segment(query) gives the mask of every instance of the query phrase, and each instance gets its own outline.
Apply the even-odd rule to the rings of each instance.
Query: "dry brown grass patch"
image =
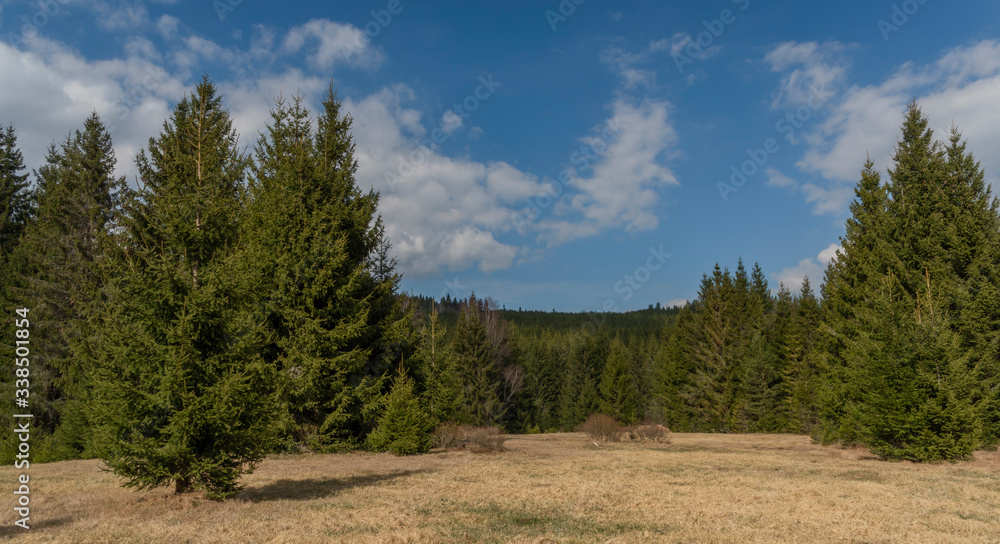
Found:
[[[9,502],[0,515],[0,537],[27,543],[221,543],[244,542],[291,543],[525,543],[792,542],[977,543],[996,542],[1000,527],[1000,452],[977,452],[971,461],[928,465],[870,460],[862,450],[815,445],[806,437],[790,435],[713,435],[674,433],[670,447],[635,442],[600,448],[588,447],[583,433],[507,436],[504,455],[472,455],[468,449],[435,451],[430,454],[399,458],[390,454],[288,455],[270,457],[243,482],[248,487],[236,500],[213,502],[193,494],[176,497],[168,489],[138,492],[120,488],[114,476],[100,471],[98,462],[84,461],[31,465],[31,531],[13,528],[14,514]],[[0,482],[13,483],[21,470],[0,466]]]

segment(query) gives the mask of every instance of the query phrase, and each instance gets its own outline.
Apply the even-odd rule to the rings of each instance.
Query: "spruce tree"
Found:
[[[95,366],[94,343],[97,332],[92,326],[101,300],[102,282],[100,268],[118,209],[118,197],[124,186],[124,178],[114,176],[116,160],[110,135],[96,113],[84,121],[83,131],[76,130],[58,149],[53,146],[49,151],[45,165],[36,173],[39,181],[37,217],[26,230],[23,243],[18,252],[22,267],[20,271],[23,297],[32,302],[36,331],[43,340],[36,350],[36,359],[44,376],[42,393],[37,398],[44,401],[48,408],[42,428],[55,433],[55,454],[62,459],[89,454],[90,425],[86,406],[90,388],[90,369]]]
[[[368,446],[375,451],[388,451],[398,456],[426,453],[431,447],[430,433],[433,427],[432,419],[424,410],[419,399],[414,390],[414,382],[401,367],[390,392],[386,399],[386,406],[376,428],[367,438]]]
[[[478,299],[472,294],[462,306],[452,345],[452,349],[455,359],[455,371],[460,390],[461,405],[465,420],[475,425],[496,425],[504,422],[513,399],[505,392],[509,389],[505,383],[507,375],[505,371],[513,363],[510,359],[511,351],[507,327],[492,302]]]
[[[821,309],[813,291],[808,277],[806,277],[794,306],[794,311],[788,332],[789,337],[785,378],[789,394],[787,402],[791,418],[791,426],[794,430],[809,433],[818,427],[820,406],[819,395],[823,387],[820,365],[817,360],[817,346],[819,335]]]
[[[18,147],[16,135],[13,125],[0,126],[0,311],[2,315],[0,319],[0,354],[4,361],[11,361],[15,354],[13,340],[16,309],[27,307],[29,323],[34,319],[27,301],[15,291],[17,279],[21,272],[21,259],[13,257],[21,241],[23,232],[31,220],[34,204],[34,194],[30,189],[21,151]],[[0,407],[7,413],[13,413],[14,383],[14,365],[6,364],[0,371],[0,392],[4,396],[0,401]],[[2,438],[2,463],[13,462],[17,446],[16,434],[6,432]],[[39,386],[45,382],[44,377],[36,375],[39,369],[32,369],[33,395],[39,394]],[[44,422],[44,414],[51,411],[38,403],[32,403],[37,417],[35,424]],[[30,335],[35,336],[35,331],[29,328]],[[7,425],[14,425],[12,420]]]
[[[12,124],[4,128],[0,125],[0,260],[6,260],[20,241],[21,236],[32,214],[33,208],[33,197],[27,173],[21,173],[25,168],[22,154],[17,145],[17,137]]]
[[[653,402],[659,412],[659,416],[668,427],[676,431],[687,432],[691,430],[691,409],[681,394],[688,389],[691,376],[694,370],[691,349],[691,344],[694,336],[692,306],[689,304],[682,308],[673,322],[667,325],[664,331],[664,344],[658,352],[654,366],[654,374]]]
[[[830,334],[828,372],[835,394],[826,398],[824,417],[827,437],[861,441],[885,457],[927,460],[963,458],[990,433],[988,421],[996,382],[991,360],[979,358],[976,324],[990,326],[988,315],[977,314],[975,298],[991,296],[977,280],[979,262],[990,268],[988,255],[997,242],[996,203],[984,188],[981,171],[954,129],[947,149],[934,140],[928,121],[914,102],[908,107],[883,200],[869,163],[857,192],[863,201],[854,209],[843,251],[828,270],[830,302],[826,320]],[[860,224],[868,225],[869,229],[853,229]]]
[[[455,421],[460,417],[460,391],[457,380],[453,357],[446,341],[447,329],[441,320],[435,304],[432,308],[427,323],[423,330],[423,335],[419,353],[422,360],[422,372],[424,387],[424,403],[432,420],[436,423]]]
[[[238,220],[247,161],[237,147],[237,136],[213,84],[206,78],[177,105],[161,132],[136,159],[141,187],[126,198],[121,228],[107,262],[105,311],[100,322],[103,345],[94,392],[98,452],[105,463],[131,487],[146,488],[174,483],[176,493],[202,488],[212,499],[230,496],[240,490],[239,475],[253,470],[269,449],[278,407],[273,369],[259,356],[260,333],[246,312],[249,302],[236,276],[235,256],[240,250]]]
[[[386,384],[384,377],[399,360],[409,360],[416,343],[409,316],[402,311],[396,291],[399,279],[393,272],[391,259],[379,259],[379,251],[389,251],[382,234],[381,219],[376,216],[378,193],[362,193],[355,184],[354,145],[350,134],[351,118],[341,112],[341,105],[332,89],[325,98],[315,134],[300,97],[289,103],[278,100],[266,132],[259,138],[243,234],[246,241],[243,266],[259,301],[257,318],[265,323],[269,339],[262,350],[266,360],[279,370],[288,417],[283,427],[286,438],[318,451],[341,451],[358,447],[376,423]]]
[[[894,261],[893,249],[889,244],[888,188],[874,168],[874,163],[869,159],[865,164],[860,180],[855,189],[856,199],[850,205],[852,216],[847,220],[845,236],[840,239],[842,248],[828,266],[823,287],[823,336],[820,341],[822,357],[818,361],[824,386],[819,394],[820,412],[820,424],[816,434],[825,443],[836,441],[851,443],[857,441],[857,426],[851,414],[850,406],[855,402],[859,393],[857,375],[862,369],[849,366],[844,353],[863,331],[858,312],[870,311],[874,296],[876,282],[886,274],[890,262]],[[805,346],[799,344],[800,358],[805,356]],[[864,360],[857,360],[858,364],[865,365]]]
[[[694,428],[700,430],[733,432],[741,429],[741,387],[738,362],[734,357],[733,288],[733,280],[728,270],[723,271],[717,263],[711,276],[704,275],[695,305],[695,325],[696,335],[692,344],[694,371],[691,380],[683,393],[685,398],[697,414]]]
[[[617,336],[611,344],[609,353],[601,376],[599,388],[600,392],[600,398],[599,405],[601,413],[608,415],[625,424],[631,424],[635,422],[638,416],[636,390],[629,364],[629,353],[625,345]]]

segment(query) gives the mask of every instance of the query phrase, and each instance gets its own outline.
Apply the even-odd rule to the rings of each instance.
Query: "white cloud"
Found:
[[[65,135],[82,127],[83,121],[96,110],[110,129],[115,142],[118,163],[116,173],[121,174],[134,174],[133,155],[148,141],[150,127],[159,127],[169,113],[170,105],[180,99],[185,89],[181,81],[150,61],[134,54],[122,59],[91,61],[55,42],[36,35],[25,40],[26,51],[21,51],[0,42],[0,73],[5,74],[4,93],[0,94],[0,111],[5,112],[4,124],[9,122],[15,125],[19,145],[29,169],[41,167],[45,150],[54,140],[61,141]]]
[[[703,60],[719,54],[722,50],[721,46],[717,45],[712,45],[706,48],[697,45],[689,32],[683,31],[675,33],[671,38],[666,38],[656,41],[650,43],[649,48],[651,52],[668,52],[674,58],[681,56],[695,60]],[[689,48],[694,43],[695,47]]]
[[[625,88],[633,88],[639,85],[651,85],[655,80],[655,73],[650,70],[640,68],[636,66],[648,60],[647,51],[642,51],[635,53],[626,51],[619,43],[604,48],[599,55],[600,61],[612,67],[619,75]]]
[[[776,109],[804,105],[815,93],[825,97],[840,87],[846,78],[849,61],[845,55],[847,46],[838,42],[808,43],[786,42],[775,47],[766,54],[764,61],[770,65],[772,71],[783,73],[780,87],[773,97],[771,108]]]
[[[462,127],[464,122],[461,115],[449,109],[441,118],[441,128],[446,134],[450,135]]]
[[[767,167],[766,172],[768,179],[765,185],[772,187],[795,189],[798,185],[796,181],[772,167]]]
[[[837,258],[838,253],[844,249],[837,243],[833,243],[825,249],[818,255],[817,259],[824,267],[829,265],[833,260]]]
[[[1000,145],[1000,109],[996,105],[996,97],[1000,95],[1000,43],[994,39],[948,50],[935,62],[925,65],[907,63],[897,68],[890,76],[880,83],[849,88],[824,122],[806,138],[809,148],[797,165],[800,170],[822,177],[814,185],[802,186],[808,201],[814,204],[816,213],[843,213],[853,195],[852,189],[859,178],[866,156],[870,156],[878,169],[884,170],[889,166],[907,103],[915,96],[939,139],[945,139],[953,121],[969,141],[968,149],[981,161],[988,180],[996,187],[1000,174],[1000,155],[994,152]]]
[[[684,307],[690,300],[686,298],[676,298],[666,302],[664,305],[665,308],[678,307]]]
[[[378,50],[372,47],[369,40],[362,30],[350,24],[344,24],[324,19],[313,19],[305,24],[292,28],[285,37],[282,46],[283,52],[287,54],[296,53],[311,44],[316,44],[316,49],[306,55],[313,68],[320,70],[329,70],[335,66],[344,64],[357,67],[374,68],[380,65],[384,60],[384,55]]]
[[[622,228],[629,232],[650,230],[658,225],[658,219],[653,210],[658,202],[660,190],[679,184],[673,172],[662,163],[675,155],[677,135],[669,118],[669,104],[665,102],[645,101],[637,103],[621,98],[613,102],[611,120],[621,128],[621,133],[609,141],[599,138],[586,138],[581,140],[600,154],[589,176],[575,175],[568,184],[576,191],[568,197],[568,207],[562,212],[578,214],[582,221],[550,220],[540,222],[539,226],[544,231],[542,237],[552,246],[572,239],[589,236],[608,228]]]
[[[827,266],[836,256],[838,251],[843,250],[838,244],[833,243],[818,254],[816,258],[810,258],[802,259],[796,266],[783,269],[774,275],[778,281],[794,294],[800,292],[805,277],[809,278],[813,291],[816,292],[824,279],[825,270]]]

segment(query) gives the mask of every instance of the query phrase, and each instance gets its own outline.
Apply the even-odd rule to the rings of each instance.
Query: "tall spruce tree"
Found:
[[[86,406],[90,388],[90,369],[95,365],[94,348],[97,333],[92,325],[99,309],[102,287],[100,268],[118,209],[118,197],[124,186],[124,178],[114,176],[116,160],[110,135],[96,113],[85,120],[82,132],[78,130],[59,147],[50,149],[46,163],[36,174],[39,182],[37,215],[26,231],[18,254],[21,265],[21,291],[34,309],[36,332],[42,340],[36,348],[36,372],[46,377],[36,383],[44,386],[35,399],[46,404],[41,429],[55,433],[54,455],[60,459],[89,454],[90,425]]]
[[[495,425],[504,423],[515,398],[511,393],[516,394],[523,382],[519,383],[511,357],[511,347],[506,323],[491,301],[478,299],[472,294],[462,307],[452,346],[456,375],[460,390],[463,418],[474,425]]]
[[[690,386],[689,382],[694,371],[691,349],[691,343],[694,335],[692,305],[688,304],[682,308],[673,322],[668,324],[664,330],[664,344],[658,352],[655,361],[653,374],[655,383],[652,393],[654,406],[660,411],[659,416],[668,427],[676,431],[687,432],[691,430],[691,407],[686,403],[682,394]]]
[[[823,289],[823,318],[820,357],[818,361],[824,386],[819,393],[820,421],[816,434],[825,444],[835,441],[854,443],[857,439],[857,426],[851,414],[850,407],[859,394],[857,373],[863,369],[849,366],[844,353],[862,331],[859,313],[869,311],[873,303],[876,283],[888,271],[888,263],[894,261],[893,248],[889,245],[888,186],[882,183],[881,176],[874,168],[874,164],[870,159],[865,163],[860,180],[855,189],[856,199],[850,205],[851,217],[847,219],[845,236],[841,238],[841,249],[827,267]],[[796,346],[802,351],[797,357],[805,357],[804,346]],[[864,360],[856,360],[863,366]]]
[[[240,249],[238,219],[247,161],[237,147],[237,136],[213,84],[206,78],[175,109],[160,133],[137,158],[141,187],[126,199],[121,229],[107,265],[107,302],[100,322],[103,346],[94,392],[98,452],[105,463],[131,487],[146,488],[173,483],[176,493],[203,488],[211,498],[224,498],[240,490],[239,475],[253,470],[269,449],[278,407],[273,369],[259,357],[260,335],[246,312],[248,301],[235,276],[234,256]]]
[[[426,324],[423,329],[423,335],[419,353],[422,364],[421,372],[424,386],[424,402],[433,421],[439,423],[458,420],[460,412],[460,391],[456,376],[455,363],[446,340],[447,330],[441,320],[436,304],[431,300],[432,307]]]
[[[972,324],[964,312],[977,306],[971,300],[983,293],[972,274],[997,239],[996,203],[983,188],[979,166],[967,152],[954,129],[947,149],[934,140],[927,119],[913,102],[906,113],[890,173],[883,213],[867,214],[863,206],[854,209],[854,221],[878,225],[867,234],[869,242],[859,257],[856,244],[845,243],[845,250],[827,272],[831,301],[827,321],[832,337],[830,375],[842,395],[827,402],[826,421],[836,421],[834,436],[841,440],[857,438],[882,456],[919,460],[962,458],[979,445],[994,390],[976,355],[974,335],[964,330]],[[858,190],[859,196],[878,195],[883,189],[873,190],[869,163]],[[848,222],[848,238],[854,225]]]
[[[15,310],[29,304],[14,292],[21,269],[19,260],[15,261],[13,255],[21,242],[22,234],[30,221],[34,207],[34,196],[29,184],[22,153],[18,147],[16,135],[13,125],[0,126],[0,313],[0,335],[0,354],[6,362],[14,358],[15,352],[12,340],[14,336]],[[4,409],[6,413],[12,413],[14,393],[14,365],[7,364],[0,371],[0,392],[4,396],[0,401],[0,409]],[[5,433],[0,440],[0,462],[13,462],[17,446],[16,436],[12,433]],[[38,406],[37,416],[43,416],[42,406]],[[38,383],[32,393],[38,393]],[[29,309],[29,323],[33,318]],[[34,331],[29,329],[30,334],[35,335]],[[14,425],[12,420],[7,425]]]
[[[32,214],[33,208],[33,200],[27,173],[20,173],[26,169],[23,160],[23,155],[17,145],[17,137],[12,124],[5,128],[0,125],[0,260],[4,260],[12,254],[14,248],[20,241],[21,236]]]
[[[628,424],[634,423],[638,416],[638,405],[635,385],[629,363],[630,355],[627,348],[620,338],[617,337],[612,341],[599,383],[600,397],[599,406],[601,412],[614,418],[620,422]]]
[[[341,451],[360,446],[377,422],[382,397],[387,391],[386,375],[403,360],[410,360],[416,343],[409,316],[402,311],[396,292],[398,282],[377,211],[378,194],[361,192],[353,179],[357,166],[351,134],[351,117],[341,112],[341,104],[332,89],[327,94],[313,133],[308,113],[298,96],[290,103],[278,99],[265,135],[259,137],[244,229],[247,249],[243,266],[253,278],[255,297],[261,300],[258,318],[265,322],[270,338],[264,349],[265,356],[279,371],[289,418],[285,425],[286,438],[318,451]]]
[[[739,364],[734,355],[733,290],[733,279],[727,268],[724,272],[717,263],[711,276],[704,275],[695,305],[695,336],[692,346],[694,373],[683,394],[697,414],[694,428],[698,430],[735,432],[741,430],[741,389]]]

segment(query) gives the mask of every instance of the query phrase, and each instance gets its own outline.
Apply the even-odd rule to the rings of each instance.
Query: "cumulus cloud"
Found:
[[[785,42],[771,49],[764,57],[764,61],[769,64],[772,71],[782,73],[781,83],[772,100],[771,109],[795,107],[805,104],[816,94],[827,96],[836,91],[845,81],[850,62],[845,53],[848,47],[838,42],[804,42]]]
[[[461,115],[449,109],[442,117],[441,122],[441,128],[446,134],[450,135],[462,127],[464,122]]]
[[[594,149],[604,142],[608,147],[594,165],[592,174],[588,177],[574,176],[570,184],[578,192],[570,197],[570,210],[579,213],[590,228],[578,231],[584,235],[610,227],[623,227],[628,232],[649,230],[658,226],[658,220],[653,210],[659,198],[659,190],[679,184],[673,172],[662,163],[673,155],[678,137],[669,117],[669,103],[653,101],[633,102],[621,97],[611,105],[613,124],[619,126],[621,131],[610,143],[596,138],[582,140]],[[562,232],[550,240],[560,242],[573,233]]]
[[[815,184],[803,187],[808,202],[813,203],[817,213],[844,213],[866,157],[870,156],[877,167],[884,170],[889,166],[907,103],[915,96],[938,138],[946,138],[953,122],[969,141],[969,149],[982,163],[988,179],[995,187],[1000,175],[1000,156],[994,152],[1000,145],[1000,109],[996,108],[996,97],[1000,95],[1000,43],[994,39],[950,49],[936,61],[925,65],[908,63],[898,67],[883,81],[870,85],[849,87],[824,121],[807,137],[808,149],[796,166],[801,170],[819,177]]]
[[[626,50],[621,42],[609,46],[602,50],[599,55],[600,61],[611,67],[620,77],[625,88],[630,89],[640,85],[649,85],[655,82],[655,73],[651,70],[637,67],[648,60],[648,49],[637,52],[631,52]]]
[[[320,70],[328,70],[337,65],[349,65],[357,67],[374,68],[380,65],[384,60],[384,56],[379,50],[372,47],[367,37],[362,30],[350,24],[344,24],[324,19],[313,19],[305,24],[292,28],[285,37],[282,46],[283,52],[287,54],[297,53],[305,47],[314,46],[307,54],[307,59],[314,68]]]
[[[411,87],[397,83],[363,96],[343,96],[345,110],[351,112],[359,166],[357,181],[362,188],[372,187],[381,192],[380,210],[402,270],[412,278],[473,267],[488,272],[542,259],[545,251],[538,243],[551,245],[613,229],[638,232],[658,225],[654,209],[661,189],[678,183],[664,162],[671,157],[677,140],[665,102],[618,99],[609,104],[610,117],[618,121],[623,131],[606,141],[598,131],[579,140],[597,153],[589,167],[576,173],[549,218],[532,224],[532,239],[515,234],[512,216],[529,199],[552,189],[554,183],[505,162],[445,156],[437,147],[428,146],[427,133],[438,126],[461,128],[450,115],[428,121],[413,104],[420,102]],[[62,43],[37,36],[28,37],[19,49],[0,43],[0,73],[6,74],[5,92],[0,97],[0,109],[17,128],[19,143],[29,167],[39,167],[48,144],[77,128],[95,110],[110,127],[118,159],[117,173],[134,178],[134,156],[169,116],[171,108],[191,90],[202,65],[214,61],[229,67],[228,77],[215,79],[244,146],[251,148],[268,121],[275,96],[300,94],[313,112],[330,83],[329,67],[376,67],[382,60],[381,53],[368,47],[342,59],[343,47],[360,35],[354,26],[317,19],[283,32],[263,26],[253,27],[253,36],[245,46],[225,46],[195,34],[178,19],[166,15],[146,25],[169,45],[159,46],[139,34],[122,40],[123,54],[109,60],[91,60]],[[305,58],[305,68],[275,67],[284,55]],[[482,130],[471,126],[470,133],[479,134]]]
[[[766,185],[772,187],[794,189],[799,185],[793,179],[785,175],[773,167],[768,167],[765,173],[767,174],[768,178]]]
[[[813,290],[817,291],[824,278],[825,269],[833,259],[837,257],[837,252],[843,248],[834,242],[813,258],[802,259],[796,266],[783,269],[774,275],[780,284],[784,285],[788,290],[794,294],[800,291],[806,277],[809,278]]]

